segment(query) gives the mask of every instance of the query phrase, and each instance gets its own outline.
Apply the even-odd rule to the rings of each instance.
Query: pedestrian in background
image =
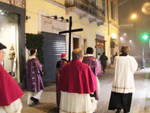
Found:
[[[77,49],[73,50],[72,57],[72,61],[68,63],[64,66],[60,72],[59,86],[59,90],[61,90],[61,94],[60,109],[60,113],[92,113],[96,110],[97,102],[94,97],[90,97],[90,94],[96,91],[97,85],[96,77],[89,66],[83,63],[82,62],[83,57],[82,52],[78,47]]]
[[[66,54],[64,53],[62,53],[61,56],[61,60],[59,60],[56,64],[56,97],[57,107],[59,111],[60,100],[61,96],[60,92],[58,88],[58,82],[60,74],[60,71],[65,64],[67,64],[67,62],[68,62],[66,58]]]
[[[101,61],[101,62],[103,73],[105,73],[105,70],[107,66],[107,62],[108,58],[105,54],[105,53],[104,51],[99,60]]]
[[[30,56],[28,62],[27,60],[26,69],[26,87],[28,91],[27,102],[28,105],[34,105],[39,104],[39,101],[44,88],[43,81],[42,82],[42,77],[41,77],[43,73],[42,72],[42,66],[39,61],[36,57],[37,53],[37,50],[35,49],[31,49],[30,52]]]
[[[102,75],[101,69],[101,65],[99,61],[94,57],[93,53],[94,51],[92,47],[88,47],[86,51],[86,55],[83,57],[83,61],[82,62],[90,66],[92,70],[96,77],[97,81],[97,89],[95,93],[94,92],[94,96],[98,101],[100,94],[100,86],[98,78],[98,76]]]
[[[135,91],[134,74],[136,72],[138,65],[134,57],[128,55],[129,51],[129,50],[128,46],[124,46],[121,48],[121,52],[120,56],[116,56],[115,59],[115,73],[112,84],[112,90],[109,105],[109,110],[113,110],[117,109],[116,113],[120,113],[121,109],[125,110],[124,111],[124,113],[126,113],[130,112],[130,108],[132,99],[132,93],[136,92]]]
[[[2,49],[6,49],[6,45],[5,47],[1,42],[0,44],[0,113],[21,113],[22,107],[22,103],[20,99],[23,95],[23,92],[19,86],[16,82],[7,71],[3,68],[2,64],[4,57],[4,50]]]

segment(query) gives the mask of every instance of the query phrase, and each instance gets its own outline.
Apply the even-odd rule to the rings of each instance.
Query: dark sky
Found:
[[[127,33],[127,36],[123,38],[130,40],[131,39],[134,43],[131,45],[133,46],[134,44],[134,48],[132,46],[131,50],[131,55],[134,56],[138,56],[135,58],[139,58],[141,61],[142,55],[142,51],[144,47],[145,49],[145,59],[146,59],[150,58],[150,51],[148,41],[144,42],[143,42],[141,37],[144,32],[145,34],[145,32],[150,34],[150,15],[146,15],[142,13],[142,7],[145,2],[150,2],[150,0],[118,0],[119,4],[119,22],[120,26],[123,25],[129,25],[133,24],[133,26],[131,27],[120,27],[120,35],[121,37],[123,33]],[[133,12],[137,12],[138,17],[136,21],[134,21],[130,19],[129,18],[132,13]]]
[[[130,24],[135,23],[139,30],[142,31],[150,31],[150,15],[147,15],[143,14],[141,10],[144,3],[146,2],[150,2],[150,0],[118,0],[119,2],[119,23],[122,24]],[[130,20],[129,18],[132,12],[137,12],[138,16],[138,19],[135,21]]]

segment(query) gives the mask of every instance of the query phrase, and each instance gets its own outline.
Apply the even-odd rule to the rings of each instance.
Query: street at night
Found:
[[[0,113],[150,113],[150,0],[0,0]]]

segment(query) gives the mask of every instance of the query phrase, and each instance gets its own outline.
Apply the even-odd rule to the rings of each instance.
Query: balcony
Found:
[[[65,5],[67,13],[75,12],[77,14],[82,18],[88,18],[88,19],[90,23],[93,22],[97,22],[97,25],[100,25],[104,23],[104,19],[105,19],[103,10],[97,7],[96,4],[92,3],[91,3],[87,0],[71,0],[67,1],[67,0],[66,1]]]
[[[25,8],[25,0],[0,0],[0,2],[2,2],[16,6],[21,8]]]

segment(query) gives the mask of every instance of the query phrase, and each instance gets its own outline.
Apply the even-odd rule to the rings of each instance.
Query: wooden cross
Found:
[[[72,32],[76,32],[83,31],[83,29],[82,28],[76,29],[72,29],[72,16],[70,16],[69,19],[69,30],[65,31],[58,32],[60,33],[58,34],[69,33],[69,52],[68,50],[69,53],[68,57],[69,57],[68,61],[72,60],[71,59],[71,34]]]

